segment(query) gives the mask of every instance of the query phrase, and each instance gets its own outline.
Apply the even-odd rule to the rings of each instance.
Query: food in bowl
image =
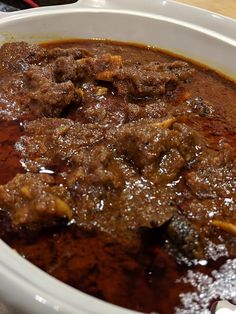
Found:
[[[213,302],[222,297],[221,292],[225,291],[224,298],[235,301],[232,291],[236,284],[231,275],[235,272],[236,240],[236,178],[235,147],[236,87],[235,83],[206,68],[153,48],[134,44],[97,40],[75,40],[37,45],[20,42],[4,44],[0,49],[0,110],[2,130],[0,134],[0,200],[0,237],[27,259],[53,276],[74,287],[99,298],[118,305],[143,312],[175,313],[190,313],[189,308],[196,313],[210,308]]]

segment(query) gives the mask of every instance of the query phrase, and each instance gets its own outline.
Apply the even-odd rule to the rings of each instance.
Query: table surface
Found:
[[[236,19],[236,0],[176,0],[176,1],[195,6],[219,13]]]

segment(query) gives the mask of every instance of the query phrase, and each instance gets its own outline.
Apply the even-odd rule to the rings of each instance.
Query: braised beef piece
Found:
[[[71,58],[74,60],[78,60],[82,58],[90,56],[90,52],[88,50],[76,47],[68,47],[65,49],[58,47],[50,49],[45,49],[47,55],[47,59],[48,61],[52,61],[56,60],[61,57],[66,57]]]
[[[90,54],[85,49],[73,48],[69,48],[65,49],[59,48],[50,49],[50,50],[43,48],[38,45],[34,44],[30,44],[25,42],[13,42],[3,44],[0,49],[0,70],[3,70],[13,72],[24,72],[30,69],[31,65],[46,66],[51,63],[53,64],[58,58],[66,57],[74,60],[77,60]],[[8,57],[11,56],[11,58]]]
[[[126,118],[127,122],[132,122],[137,121],[141,119],[145,119],[150,118],[154,119],[163,118],[169,115],[171,111],[170,110],[170,105],[160,100],[156,100],[155,102],[151,102],[146,104],[142,106],[139,105],[134,103],[127,103],[126,108]]]
[[[114,127],[115,125],[119,126],[126,122],[127,118],[127,101],[120,95],[114,94],[112,90],[108,87],[102,86],[99,81],[97,84],[94,82],[87,82],[82,84],[79,90],[82,99],[80,107],[71,115],[72,119],[86,123],[98,123],[102,126],[107,127]]]
[[[85,58],[78,61],[78,72],[82,79],[96,79],[98,80],[112,82],[120,95],[132,95],[136,97],[143,96],[160,96],[166,94],[170,91],[174,90],[179,83],[190,77],[193,73],[193,69],[189,68],[188,64],[184,62],[178,61],[171,63],[163,63],[155,62],[143,65],[137,64],[128,66],[122,65],[122,59],[118,56],[105,55],[95,58]]]
[[[24,105],[26,105],[30,112],[34,117],[47,116],[59,116],[63,109],[67,106],[74,101],[79,101],[79,95],[76,91],[74,86],[71,81],[68,81],[60,83],[56,83],[52,77],[47,77],[44,72],[41,71],[41,67],[34,67],[25,73],[24,80],[24,84],[27,90],[28,89]]]
[[[95,144],[103,139],[105,130],[97,124],[83,124],[79,122],[75,122],[69,119],[61,119],[44,118],[39,120],[34,120],[26,125],[27,136],[23,136],[16,145],[17,150],[20,151],[23,158],[22,161],[30,171],[36,171],[43,167],[48,167],[57,165],[64,161],[69,160],[71,161],[76,158],[76,154],[79,152],[80,148]]]
[[[171,182],[177,178],[182,168],[189,162],[195,158],[198,150],[197,141],[196,137],[192,131],[186,125],[175,123],[176,119],[172,117],[165,120],[143,120],[137,123],[129,123],[117,130],[115,137],[115,144],[119,154],[121,154],[132,164],[137,167],[143,176],[156,184],[159,184]]]
[[[212,121],[213,119],[223,121],[222,117],[224,113],[224,108],[220,107],[215,107],[208,101],[200,97],[193,98],[189,98],[191,95],[187,93],[185,93],[183,89],[176,98],[173,93],[174,99],[164,99],[158,98],[154,101],[150,100],[145,102],[140,103],[135,103],[127,102],[126,107],[126,121],[136,121],[147,118],[155,119],[158,118],[168,118],[170,115],[176,118],[180,121],[185,123],[189,120],[196,119],[200,119],[204,118],[208,121]]]
[[[84,58],[80,60],[78,60],[77,65],[77,73],[78,77],[82,80],[88,81],[92,81],[95,79],[100,80],[109,80],[106,78],[108,78],[114,74],[118,69],[122,67],[122,58],[119,56],[113,56],[109,54],[107,54],[97,57],[92,57]]]
[[[67,106],[74,101],[78,101],[78,95],[75,90],[72,83],[70,81],[63,83],[54,83],[51,79],[46,77],[40,70],[36,69],[33,71],[29,71],[24,74],[21,73],[13,74],[8,73],[1,76],[0,81],[0,113],[2,118],[6,120],[14,120],[20,118],[28,117],[53,116],[58,116],[62,112],[63,108]],[[37,82],[38,85],[36,91],[33,85]]]
[[[236,182],[236,167],[235,154],[232,148],[227,144],[222,143],[219,147],[219,151],[208,150],[200,156],[199,155],[200,159],[191,172],[186,175],[187,184],[191,189],[194,195],[201,199],[205,199],[210,198],[214,199],[222,197],[236,196],[235,186]]]
[[[76,157],[76,167],[66,178],[67,183],[72,191],[78,209],[76,219],[78,225],[88,229],[97,229],[106,233],[111,238],[113,238],[129,247],[135,247],[140,239],[140,236],[138,232],[140,228],[150,228],[160,226],[171,218],[176,209],[174,202],[175,199],[174,190],[164,185],[157,188],[150,181],[146,180],[123,160],[121,158],[117,158],[115,152],[103,145],[98,145],[90,149],[82,149]]]
[[[216,108],[210,103],[202,98],[203,97],[190,98],[191,95],[188,95],[188,98],[179,103],[178,106],[169,106],[168,110],[172,115],[177,116],[189,118],[191,117],[195,118],[196,117],[211,119],[219,117]]]
[[[192,170],[186,174],[186,184],[190,187],[193,197],[185,203],[182,206],[184,214],[194,226],[198,229],[200,234],[209,239],[215,239],[216,244],[225,243],[230,253],[235,253],[235,246],[233,243],[236,235],[236,221],[235,216],[231,214],[236,210],[236,173],[235,154],[231,147],[227,144],[221,144],[218,151],[208,150],[200,156],[199,161],[194,166]]]
[[[12,226],[16,229],[24,224],[28,227],[34,227],[51,226],[57,218],[66,218],[70,220],[73,214],[72,203],[69,192],[61,186],[55,184],[53,177],[45,174],[19,174],[11,181],[4,185],[0,186],[0,208],[9,212],[12,222]]]
[[[233,214],[235,211],[235,197],[232,199],[230,195],[229,198],[209,199],[202,199],[194,198],[181,204],[181,209],[184,216],[189,221],[189,233],[193,228],[202,240],[201,242],[204,246],[204,259],[210,259],[217,260],[218,256],[217,247],[224,248],[224,252],[223,256],[236,256],[236,250],[235,246],[236,242],[236,222]],[[212,250],[212,245],[215,246],[216,250]],[[198,256],[193,255],[194,258],[198,258]],[[190,249],[192,244],[189,241]]]
[[[175,255],[183,254],[191,259],[211,259],[215,260],[220,257],[216,246],[224,246],[224,254],[235,256],[236,252],[235,248],[236,224],[236,220],[232,214],[236,209],[236,195],[235,191],[236,181],[235,154],[229,145],[221,144],[218,151],[206,150],[199,155],[196,163],[192,166],[192,170],[188,171],[184,176],[187,184],[190,187],[191,193],[186,200],[182,199],[180,206],[182,214],[174,215],[168,227],[168,234]]]
[[[37,45],[32,45],[22,42],[18,43],[4,44],[0,49],[0,113],[2,118],[7,119],[16,119],[22,117],[26,117],[59,116],[63,109],[70,104],[74,102],[80,102],[80,97],[75,86],[71,80],[75,79],[74,69],[76,60],[82,57],[86,53],[77,48],[67,49],[54,49],[50,51]]]
[[[197,138],[190,128],[183,124],[175,123],[175,118],[171,118],[164,120],[143,120],[139,122],[132,122],[116,128],[106,128],[97,124],[84,124],[67,119],[54,119],[45,118],[28,123],[26,126],[27,135],[23,136],[16,145],[16,147],[23,157],[23,162],[27,167],[28,170],[36,170],[42,167],[53,165],[57,161],[68,160],[76,165],[79,160],[79,155],[81,148],[88,148],[103,141],[115,150],[115,154],[118,158],[122,157],[127,162],[135,166],[139,173],[150,180],[157,183],[161,183],[162,174],[158,172],[158,169],[163,172],[163,182],[169,182],[173,181],[181,169],[195,158],[198,153],[199,148],[197,142]]]
[[[45,58],[46,50],[41,47],[37,45],[31,44],[24,42],[14,42],[12,43],[6,43],[1,46],[0,51],[0,68],[1,72],[5,70],[5,71],[9,71],[14,73],[16,72],[27,71],[31,65],[35,65],[41,63]]]
[[[235,153],[228,144],[219,144],[219,152],[206,148],[199,154],[195,163],[191,166],[191,170],[185,172],[184,177],[187,185],[190,189],[190,193],[186,198],[182,198],[180,205],[181,214],[176,215],[172,218],[168,228],[168,235],[172,244],[172,249],[175,245],[174,254],[178,255],[181,252],[192,259],[196,258],[199,259],[218,259],[218,254],[217,249],[212,250],[212,246],[224,245],[224,253],[235,256],[236,252],[235,248],[236,224],[236,220],[232,214],[236,209],[236,190],[235,192],[236,180]]]
[[[143,66],[136,65],[129,67],[120,69],[111,79],[118,92],[124,95],[132,95],[136,97],[141,96],[160,96],[168,93],[169,92],[173,91],[180,82],[185,80],[192,75],[194,69],[190,69],[187,63],[178,61],[168,64],[151,63],[147,65],[141,65]]]
[[[86,181],[88,185],[101,185],[105,187],[105,190],[113,188],[118,190],[122,190],[125,185],[125,175],[123,172],[123,166],[121,160],[115,157],[114,152],[106,146],[102,144],[99,145],[91,145],[90,144],[91,148],[85,147],[78,149],[76,154],[73,155],[74,167],[67,178],[68,185],[74,187],[78,182]]]

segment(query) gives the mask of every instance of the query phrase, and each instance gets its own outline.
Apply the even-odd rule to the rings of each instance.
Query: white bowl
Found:
[[[31,42],[39,42],[57,39],[70,38],[106,38],[123,41],[138,42],[162,48],[195,60],[214,68],[232,78],[236,79],[236,21],[210,12],[166,0],[81,0],[77,3],[72,5],[35,9],[13,13],[0,13],[0,44],[7,41],[24,40]],[[57,313],[72,314],[130,314],[135,312],[112,305],[80,292],[53,278],[25,260],[2,241],[0,241],[0,298],[5,302],[13,305],[15,309],[31,314],[53,314]]]

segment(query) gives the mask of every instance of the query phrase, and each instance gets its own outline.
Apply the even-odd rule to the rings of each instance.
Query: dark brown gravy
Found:
[[[144,233],[143,240],[143,249],[137,253],[129,252],[119,244],[110,242],[101,234],[80,229],[72,224],[34,234],[29,236],[23,232],[17,234],[9,232],[4,238],[6,242],[28,260],[53,276],[74,287],[96,297],[121,306],[143,312],[157,312],[162,314],[181,313],[201,313],[202,308],[195,304],[201,302],[200,290],[190,284],[191,280],[179,281],[183,277],[188,278],[187,271],[198,272],[210,277],[213,270],[218,270],[226,261],[227,257],[221,257],[215,261],[200,261],[193,266],[181,265],[170,255],[164,246],[165,240],[162,235],[161,228]],[[193,80],[188,86],[189,92],[194,96],[200,96],[213,105],[219,113],[219,119],[213,121],[201,117],[186,122],[196,130],[209,137],[213,146],[222,138],[236,149],[236,85],[224,79],[219,75],[211,70],[194,65],[197,70]],[[124,59],[128,59],[148,61],[153,60],[169,61],[176,58],[153,49],[129,44],[112,43],[108,41],[93,41],[82,40],[70,42],[60,42],[45,44],[44,47],[66,47],[79,46],[100,54],[108,52],[121,55]],[[15,176],[15,174],[24,171],[20,164],[19,157],[14,149],[14,144],[23,133],[20,121],[13,122],[1,122],[0,143],[0,183],[4,184]],[[225,267],[225,286],[220,282],[220,287],[227,290],[230,273]],[[208,301],[208,309],[214,301],[222,297],[217,293],[213,294]],[[197,292],[197,301],[188,296],[180,298],[180,294],[188,293]],[[199,274],[199,286],[204,285],[204,281]],[[224,297],[230,300],[233,296],[225,292]]]

